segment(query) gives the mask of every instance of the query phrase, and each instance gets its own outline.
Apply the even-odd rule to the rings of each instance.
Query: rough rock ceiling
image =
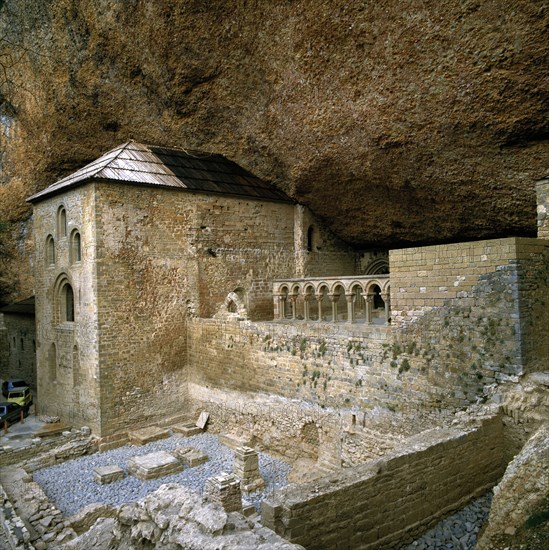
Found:
[[[111,2],[105,0],[1,1],[0,60],[7,69],[2,86],[2,190],[0,212],[7,219],[25,213],[20,200],[131,137],[143,142],[190,147],[222,153],[311,207],[340,236],[356,246],[396,246],[507,235],[535,235],[534,182],[547,171],[548,54],[547,28],[549,20],[547,4],[536,0],[473,0],[342,2],[323,0],[178,2],[173,0]]]

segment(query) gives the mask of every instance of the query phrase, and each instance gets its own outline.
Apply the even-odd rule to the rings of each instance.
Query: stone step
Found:
[[[168,429],[157,427],[159,426],[151,426],[128,432],[128,436],[129,442],[135,445],[144,445],[148,443],[169,437],[170,433]]]

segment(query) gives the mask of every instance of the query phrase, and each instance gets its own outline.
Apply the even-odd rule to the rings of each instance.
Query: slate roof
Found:
[[[95,180],[117,181],[131,184],[175,188],[199,192],[233,195],[265,200],[293,202],[287,195],[270,184],[255,176],[234,162],[219,154],[141,144],[131,140],[115,148],[84,167],[28,198],[28,202],[36,202],[48,196],[60,193],[70,188]]]

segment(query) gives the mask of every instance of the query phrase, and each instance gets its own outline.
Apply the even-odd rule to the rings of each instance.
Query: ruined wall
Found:
[[[15,378],[23,378],[33,389],[36,389],[36,346],[35,323],[34,315],[3,314],[4,329],[1,328],[1,320],[0,323],[0,354],[2,354],[2,361],[0,373],[0,378],[4,379]]]
[[[465,406],[480,396],[485,385],[540,368],[547,355],[548,328],[547,317],[548,290],[547,275],[548,250],[539,239],[504,239],[391,251],[391,305],[393,321],[396,329],[392,353],[396,367],[417,375],[417,382],[423,385],[433,384],[434,395],[433,406],[440,404]]]
[[[316,323],[258,323],[202,319],[192,319],[188,325],[189,391],[197,410],[209,410],[212,414],[210,428],[215,431],[245,431],[254,436],[257,443],[292,460],[302,453],[303,441],[301,431],[306,423],[314,421],[320,442],[319,461],[329,466],[353,465],[392,449],[399,436],[418,432],[439,422],[443,416],[439,410],[442,405],[432,406],[433,393],[444,386],[444,375],[431,384],[425,383],[421,373],[409,373],[393,365],[392,356],[393,350],[390,327],[380,325],[368,327],[364,325]],[[380,433],[388,433],[384,441]]]
[[[203,319],[193,319],[188,325],[188,339],[189,381],[201,386],[252,393],[259,392],[300,399],[323,406],[344,407],[356,406],[371,407],[383,401],[386,384],[392,373],[386,372],[382,364],[383,346],[387,339],[387,328],[383,326],[373,327],[369,330],[344,324],[335,325],[308,323],[290,324],[241,322]]]
[[[35,250],[36,346],[38,400],[38,409],[42,414],[58,415],[74,425],[89,425],[96,432],[99,428],[99,409],[97,317],[95,258],[96,244],[94,187],[89,185],[43,200],[35,206],[34,220]],[[66,319],[66,283],[72,287],[74,300],[74,321]],[[80,234],[81,250],[80,261],[75,257],[71,248],[75,230]],[[66,212],[66,231],[59,228],[59,210],[62,206]],[[48,236],[54,241],[49,251],[47,242]]]
[[[501,456],[502,440],[501,420],[497,417],[485,419],[478,428],[451,428],[428,431],[409,439],[403,446],[381,459],[335,473],[309,484],[286,487],[262,502],[262,520],[264,524],[292,542],[311,548],[326,549],[338,546],[351,548],[376,549],[400,547],[410,542],[420,533],[436,523],[444,515],[462,506],[470,499],[481,494],[495,484],[503,473],[505,466]]]

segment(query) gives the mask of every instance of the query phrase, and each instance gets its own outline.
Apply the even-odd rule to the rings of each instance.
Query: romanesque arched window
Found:
[[[57,214],[57,234],[58,238],[63,238],[67,236],[67,218],[66,211],[64,206],[59,206]]]
[[[76,263],[81,261],[82,254],[81,253],[81,240],[80,233],[76,230],[71,233],[70,246],[70,264]]]
[[[68,322],[74,322],[75,318],[74,311],[74,293],[71,285],[67,281],[62,287],[61,292],[61,296],[62,320]]]
[[[307,251],[309,252],[313,251],[314,241],[314,228],[312,225],[308,227],[307,234]]]
[[[48,235],[46,239],[45,260],[46,265],[55,265],[55,244],[52,235]]]

